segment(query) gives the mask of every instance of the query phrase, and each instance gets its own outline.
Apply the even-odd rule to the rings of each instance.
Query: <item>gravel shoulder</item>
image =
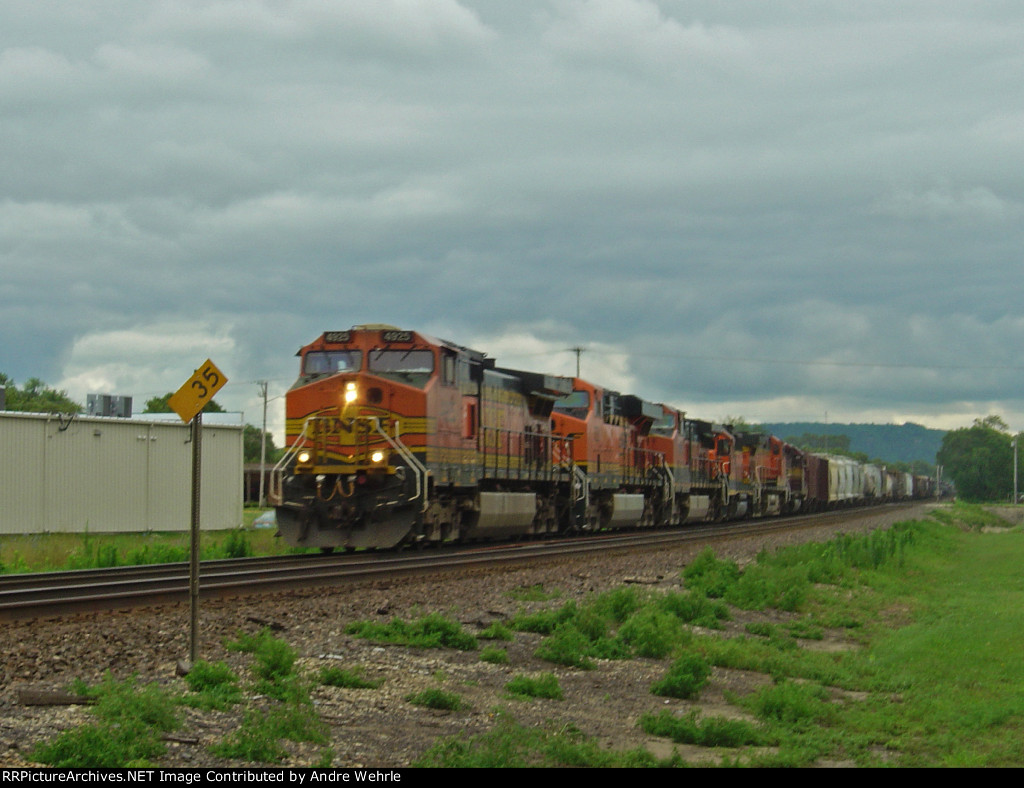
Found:
[[[727,692],[746,693],[770,681],[766,675],[715,668],[710,684],[695,702],[651,696],[650,685],[664,674],[665,660],[601,661],[596,670],[582,671],[541,662],[532,655],[541,636],[518,632],[507,646],[509,665],[480,662],[479,653],[376,645],[343,633],[348,622],[366,619],[384,621],[440,612],[461,622],[474,633],[521,610],[551,606],[633,582],[655,589],[680,590],[680,572],[700,548],[681,547],[652,553],[583,558],[569,566],[549,564],[460,575],[440,574],[339,588],[210,602],[203,608],[201,656],[210,661],[225,660],[244,677],[250,656],[224,650],[224,640],[268,626],[300,653],[302,666],[312,672],[324,665],[363,669],[366,677],[385,679],[379,690],[361,690],[320,687],[312,693],[319,715],[329,725],[334,765],[349,767],[406,767],[441,737],[491,731],[501,707],[525,725],[571,724],[607,747],[622,749],[645,746],[658,756],[670,755],[673,745],[646,736],[636,725],[641,714],[664,709],[743,717],[725,698]],[[17,701],[20,688],[65,689],[76,677],[95,684],[107,673],[183,687],[175,672],[176,662],[188,654],[188,607],[178,605],[134,611],[84,615],[60,620],[5,623],[1,633],[5,663],[0,668],[0,766],[26,765],[26,754],[37,743],[91,719],[87,708],[78,706],[23,706]],[[207,748],[237,728],[241,712],[204,712],[188,709],[184,727],[173,736],[159,767],[245,766],[213,757]],[[714,545],[717,554],[746,564],[762,549],[830,538],[835,532],[863,532],[924,515],[928,504],[909,510],[868,514],[835,526],[764,537],[722,540]],[[565,694],[564,701],[511,699],[503,687],[515,674],[554,672]],[[406,695],[434,686],[460,694],[467,704],[463,711],[435,711],[408,704]],[[319,760],[324,747],[286,742],[290,766],[311,766]],[[559,596],[548,604],[515,602],[509,592],[536,584]],[[739,634],[751,620],[783,620],[780,613],[754,614],[736,611],[723,635]],[[806,647],[830,649],[856,648],[834,632]],[[697,762],[722,755],[676,746],[683,758]]]

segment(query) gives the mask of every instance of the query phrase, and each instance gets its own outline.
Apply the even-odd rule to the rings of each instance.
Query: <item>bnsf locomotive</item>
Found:
[[[692,418],[674,408],[603,388],[586,380],[501,368],[483,354],[443,340],[385,325],[367,325],[326,333],[299,350],[300,374],[286,397],[287,453],[274,471],[271,492],[281,535],[292,545],[349,549],[644,527],[770,515],[855,502],[909,496],[914,481],[842,458],[807,454],[773,436],[740,431]]]

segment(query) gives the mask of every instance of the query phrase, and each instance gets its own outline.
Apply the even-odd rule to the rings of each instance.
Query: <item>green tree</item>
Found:
[[[997,416],[990,416],[983,419],[976,419],[972,426],[948,432],[944,437],[936,461],[944,467],[943,478],[951,478],[955,483],[958,496],[971,501],[990,501],[1003,500],[1011,495],[1013,483],[1012,474],[1013,459],[1012,438],[1004,421]]]
[[[751,424],[742,416],[735,416],[727,415],[722,419],[721,423],[730,427],[731,431],[736,432],[752,433],[763,432],[763,428],[757,424]]]
[[[248,463],[259,463],[261,454],[261,436],[264,432],[257,427],[247,423],[244,427],[243,442],[244,461]],[[266,459],[268,463],[275,463],[280,458],[281,450],[275,446],[271,433],[266,432]]]
[[[168,403],[169,398],[172,397],[174,392],[169,392],[162,396],[154,397],[146,401],[144,413],[168,413],[173,412]],[[224,412],[224,410],[216,401],[211,399],[203,408],[204,412]]]
[[[27,380],[20,390],[11,378],[4,373],[0,373],[0,387],[6,387],[6,409],[11,411],[59,413],[77,414],[83,411],[82,405],[70,399],[65,391],[52,388],[39,379],[34,377]]]

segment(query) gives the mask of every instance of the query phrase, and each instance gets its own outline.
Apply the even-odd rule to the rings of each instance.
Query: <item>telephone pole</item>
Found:
[[[265,471],[266,449],[267,407],[267,400],[268,384],[267,380],[257,381],[263,400],[263,421],[261,435],[261,448],[260,471],[259,494],[259,505],[261,509],[265,506]]]
[[[578,346],[569,349],[576,354],[576,377],[578,378],[580,375],[580,360],[582,352],[586,349]]]

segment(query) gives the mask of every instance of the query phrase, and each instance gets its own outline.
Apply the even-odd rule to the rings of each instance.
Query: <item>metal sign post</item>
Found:
[[[168,403],[185,423],[191,423],[192,469],[189,580],[190,616],[189,660],[192,665],[198,660],[198,647],[200,528],[201,453],[202,443],[202,409],[228,380],[211,361],[207,360],[179,390],[169,398]]]
[[[189,576],[190,620],[189,660],[193,666],[198,659],[199,580],[200,546],[200,506],[202,431],[202,415],[201,411],[193,417],[191,424],[192,456],[192,481]]]

